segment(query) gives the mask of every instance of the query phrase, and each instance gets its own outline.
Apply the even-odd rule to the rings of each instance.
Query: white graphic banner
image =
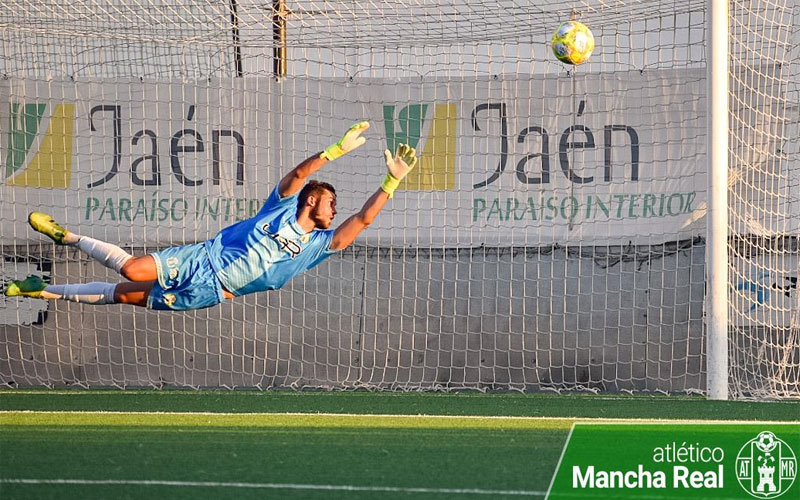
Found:
[[[3,80],[0,85],[0,138],[2,169],[0,189],[0,242],[7,244],[41,240],[25,226],[28,211],[48,211],[75,231],[127,244],[165,245],[209,239],[221,228],[254,214],[279,179],[299,162],[337,140],[352,122],[370,120],[366,146],[328,165],[313,177],[333,183],[338,193],[338,223],[357,210],[379,186],[385,172],[383,150],[404,142],[417,147],[422,162],[359,241],[395,246],[445,246],[656,243],[703,234],[706,191],[704,70],[501,79],[428,81],[369,80],[365,82],[295,79],[276,82],[268,78],[187,82]]]

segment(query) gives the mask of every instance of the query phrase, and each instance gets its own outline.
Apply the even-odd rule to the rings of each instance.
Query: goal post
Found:
[[[492,390],[702,394],[713,399],[776,399],[800,397],[800,305],[798,249],[800,226],[800,9],[796,0],[690,0],[614,1],[419,0],[404,2],[110,0],[0,1],[0,281],[4,284],[37,273],[53,284],[121,279],[74,248],[55,246],[27,227],[27,212],[44,210],[76,232],[118,244],[135,255],[212,238],[221,228],[254,215],[284,173],[340,136],[354,122],[370,120],[366,145],[326,166],[315,176],[337,187],[337,224],[360,208],[384,176],[383,151],[408,142],[420,151],[420,162],[373,224],[349,248],[273,292],[249,295],[197,312],[155,312],[118,305],[102,307],[0,296],[0,382],[6,386],[227,387],[404,390]],[[573,15],[592,30],[596,44],[590,61],[576,67],[558,62],[549,45],[554,30]]]
[[[708,280],[706,301],[708,305],[707,322],[708,353],[707,358],[707,394],[710,399],[728,400],[728,302],[729,298],[728,265],[728,153],[729,141],[728,126],[729,108],[728,104],[729,54],[729,15],[727,2],[708,0],[709,24],[707,73],[708,99],[708,219],[706,261]]]

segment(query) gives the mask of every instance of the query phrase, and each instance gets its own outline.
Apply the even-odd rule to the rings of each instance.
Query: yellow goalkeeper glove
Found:
[[[388,149],[384,151],[387,167],[389,171],[380,187],[392,198],[395,191],[404,177],[417,165],[418,159],[416,155],[416,150],[407,144],[399,144],[394,157]]]
[[[354,150],[362,145],[366,142],[366,138],[359,136],[370,127],[369,122],[364,121],[355,124],[349,128],[342,138],[342,139],[326,148],[320,156],[330,161],[332,161]]]

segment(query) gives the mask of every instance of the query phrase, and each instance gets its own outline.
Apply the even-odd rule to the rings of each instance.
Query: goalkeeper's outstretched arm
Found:
[[[349,246],[362,231],[373,222],[386,203],[393,195],[400,182],[416,165],[418,160],[415,149],[405,144],[400,144],[394,156],[386,149],[385,154],[388,172],[380,187],[365,203],[360,211],[349,218],[336,229],[330,246],[331,250],[340,250]]]
[[[282,198],[293,195],[302,189],[307,179],[329,161],[332,161],[354,150],[364,144],[366,139],[360,135],[370,127],[369,122],[364,121],[352,125],[341,139],[327,148],[323,151],[308,158],[299,164],[281,179],[279,186],[279,193]]]

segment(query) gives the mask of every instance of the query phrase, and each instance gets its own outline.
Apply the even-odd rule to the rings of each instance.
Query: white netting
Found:
[[[382,150],[407,141],[423,152],[420,167],[355,245],[276,292],[247,296],[204,311],[173,313],[0,298],[0,380],[10,385],[297,386],[334,387],[701,392],[705,391],[704,280],[706,174],[706,0],[596,2],[536,1],[287,2],[101,0],[46,2],[0,0],[0,163],[0,238],[3,281],[38,272],[54,283],[119,279],[72,249],[52,246],[25,223],[29,210],[46,210],[77,232],[118,243],[136,254],[212,237],[220,228],[254,213],[284,172],[339,137],[349,124],[366,118],[372,122],[366,146],[328,166],[316,176],[338,187],[340,220],[359,208],[382,180]],[[794,1],[732,3],[732,237],[731,264],[732,385],[737,396],[778,397],[798,394],[798,289],[736,285],[736,278],[778,272],[781,286],[797,278],[798,164],[797,6]],[[589,62],[575,69],[557,62],[548,45],[553,29],[575,14],[594,31],[596,50]]]
[[[735,290],[730,302],[730,386],[735,397],[797,397],[800,392],[800,293],[798,289],[798,237],[800,233],[800,130],[799,43],[800,11],[794,2],[736,2],[731,7],[731,77],[729,222],[731,235],[729,246],[731,287]]]

